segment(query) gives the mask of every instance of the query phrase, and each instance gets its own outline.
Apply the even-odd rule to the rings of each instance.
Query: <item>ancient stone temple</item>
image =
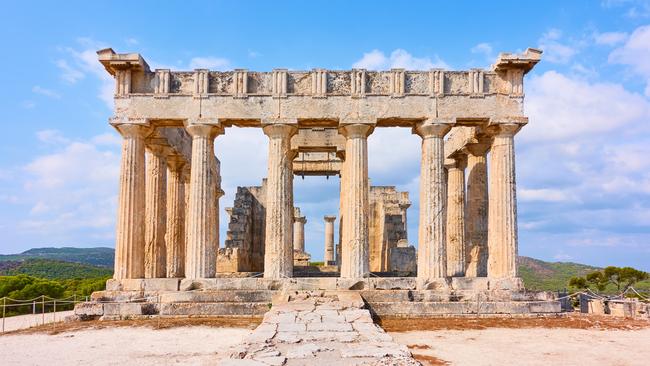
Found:
[[[140,54],[116,54],[111,48],[98,51],[99,60],[116,82],[115,110],[110,122],[123,137],[119,195],[114,279],[109,281],[108,291],[249,290],[276,291],[299,288],[330,290],[369,290],[382,292],[362,295],[367,302],[380,304],[375,311],[417,311],[381,298],[389,291],[420,291],[421,296],[405,295],[404,299],[445,303],[425,308],[443,312],[474,311],[475,296],[501,301],[523,287],[517,275],[517,222],[514,135],[529,122],[523,113],[524,77],[540,60],[542,52],[531,48],[520,54],[501,53],[491,68],[454,71],[437,69],[418,71],[395,69],[387,71],[314,69],[309,71],[274,70],[266,73],[241,69],[225,72],[200,69],[189,71],[151,70]],[[377,128],[406,127],[421,138],[421,156],[418,231],[417,239],[407,237],[407,210],[411,204],[408,192],[398,192],[393,186],[371,187],[368,174],[368,140]],[[262,186],[239,187],[232,207],[227,209],[230,217],[228,233],[221,249],[218,226],[221,191],[221,168],[213,142],[232,127],[260,128],[268,138],[268,169]],[[323,219],[304,217],[293,203],[293,176],[328,176],[340,182],[340,210],[325,217],[324,259],[327,265],[336,266],[337,278],[294,279],[294,265],[307,266],[311,255],[305,252],[305,221]],[[515,312],[533,311],[533,302],[517,307]],[[495,305],[485,311],[510,312],[505,308]],[[339,235],[333,230],[338,217]],[[448,305],[451,298],[459,304]]]

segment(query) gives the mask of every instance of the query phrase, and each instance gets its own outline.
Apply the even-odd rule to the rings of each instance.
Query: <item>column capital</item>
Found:
[[[280,123],[281,124],[268,124],[263,127],[263,132],[271,138],[276,137],[280,137],[289,138],[296,134],[298,130],[296,126],[288,124],[284,124]]]
[[[185,130],[193,137],[203,137],[213,139],[219,135],[224,134],[224,129],[219,125],[209,124],[203,123],[196,123],[196,121],[190,121],[188,120],[185,124]]]
[[[167,161],[167,163],[171,171],[178,171],[182,173],[183,169],[185,168],[186,162],[182,156],[175,154],[168,156]]]
[[[366,138],[374,131],[374,126],[369,124],[353,123],[355,124],[347,124],[342,126],[338,128],[339,133],[349,139],[352,138]]]
[[[467,155],[463,153],[455,153],[450,157],[446,159],[445,160],[445,167],[448,169],[457,169],[462,170],[466,168],[467,164]]]
[[[465,145],[464,150],[468,155],[477,156],[485,156],[489,150],[491,146],[491,138],[481,138],[478,143],[472,143]]]
[[[128,124],[117,124],[113,125],[120,134],[125,138],[131,138],[136,137],[145,138],[151,134],[154,130],[148,125],[126,123]]]
[[[302,217],[294,217],[294,222],[298,222],[304,224],[307,222],[306,217],[304,216],[300,216]]]
[[[330,222],[332,223],[336,220],[336,216],[331,215],[327,215],[323,217],[326,222]]]
[[[146,146],[147,152],[148,152],[155,155],[161,157],[166,158],[171,155],[170,154],[171,149],[167,146],[159,144],[150,144]]]
[[[487,131],[490,136],[497,137],[511,137],[515,135],[519,131],[523,125],[511,123],[504,123],[502,124],[496,124],[489,126]]]
[[[441,138],[445,136],[451,129],[453,125],[453,120],[445,118],[432,118],[418,123],[413,128],[412,133],[421,136],[422,138],[437,137]]]

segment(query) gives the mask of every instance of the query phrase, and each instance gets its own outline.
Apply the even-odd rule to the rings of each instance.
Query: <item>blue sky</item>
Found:
[[[631,265],[650,271],[650,1],[593,1],[390,2],[386,1],[234,2],[64,2],[5,2],[0,17],[0,39],[4,49],[0,62],[1,106],[4,138],[0,146],[0,253],[12,253],[39,246],[113,246],[120,138],[107,124],[113,83],[96,60],[95,50],[109,45],[119,52],[140,52],[152,67],[268,70],[279,67],[295,69],[364,67],[383,70],[393,66],[420,69],[441,66],[451,69],[489,66],[500,51],[517,52],[533,46],[544,50],[543,61],[525,78],[526,111],[531,121],[516,138],[519,209],[520,254],[542,259],[580,262],[598,265]],[[395,185],[411,192],[413,205],[409,212],[409,241],[417,243],[418,192],[420,141],[406,129],[378,129],[369,139],[370,176],[374,185]],[[224,196],[221,207],[231,206],[236,186],[258,184],[266,173],[266,138],[259,130],[234,128],[217,138],[215,147],[222,164]],[[323,215],[338,213],[338,179],[309,178],[295,180],[296,203],[307,216],[307,248],[315,258],[323,258]],[[222,209],[221,242],[225,239],[226,215]]]

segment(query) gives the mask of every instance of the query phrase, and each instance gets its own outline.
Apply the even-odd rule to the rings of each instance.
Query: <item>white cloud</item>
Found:
[[[495,61],[496,57],[492,45],[488,43],[484,42],[478,44],[471,48],[471,53],[476,54],[482,55],[486,61],[490,63]]]
[[[16,230],[26,230],[48,242],[52,240],[67,240],[80,237],[87,239],[98,238],[113,238],[117,186],[120,160],[118,147],[114,145],[109,146],[96,144],[91,141],[103,138],[94,138],[76,141],[66,137],[56,130],[40,131],[37,135],[39,140],[52,143],[52,152],[37,156],[23,167],[24,177],[22,200],[30,206],[29,217],[19,220]]]
[[[532,141],[566,139],[587,134],[595,134],[615,130],[627,125],[644,126],[644,121],[650,118],[650,103],[641,95],[628,91],[619,84],[609,83],[590,83],[586,81],[570,78],[555,71],[549,71],[539,76],[533,77],[528,83],[527,91],[526,112],[532,122],[521,131],[521,140]]]
[[[650,96],[650,24],[636,28],[632,33],[627,40],[624,45],[612,51],[609,56],[608,61],[614,64],[621,64],[630,66],[635,73],[645,78],[647,82],[645,92],[646,96]]]
[[[49,97],[55,99],[60,99],[61,95],[58,93],[52,90],[44,88],[40,86],[37,85],[32,88],[32,92]]]
[[[139,42],[136,38],[130,37],[125,40],[125,42],[127,45],[134,46],[139,44]]]
[[[58,59],[55,64],[62,71],[61,78],[65,81],[72,84],[84,78],[85,74],[76,68],[69,65],[67,61],[63,59]]]
[[[577,48],[560,42],[562,34],[560,30],[556,29],[552,29],[543,34],[539,41],[539,48],[544,51],[544,60],[554,63],[565,64],[569,62],[578,52]]]
[[[47,129],[49,130],[41,130],[36,133],[38,139],[42,142],[52,144],[64,144],[70,142],[70,140],[63,136],[61,132],[57,130]]]
[[[207,57],[195,57],[190,60],[189,67],[191,69],[199,69],[222,70],[226,70],[231,68],[229,60],[222,58],[209,56]]]
[[[354,63],[352,67],[355,68],[363,68],[371,70],[387,70],[393,68],[401,68],[413,70],[425,70],[433,68],[439,68],[450,69],[449,65],[447,64],[436,55],[433,59],[426,57],[421,58],[415,57],[403,49],[397,49],[391,52],[390,56],[387,57],[382,51],[376,49],[364,54],[362,58]]]
[[[524,202],[529,201],[554,202],[563,202],[576,200],[576,197],[572,197],[570,193],[562,190],[556,189],[547,188],[539,189],[529,189],[520,187],[517,192],[519,200]]]
[[[94,40],[90,38],[80,38],[76,40],[80,47],[68,47],[63,49],[69,58],[68,60],[62,59],[57,61],[57,65],[63,71],[61,77],[69,83],[74,83],[83,78],[88,74],[94,75],[100,82],[99,92],[97,96],[104,102],[109,109],[113,109],[114,85],[114,78],[107,73],[102,65],[98,62],[96,51],[107,46],[105,43]],[[74,67],[69,64],[74,62]]]
[[[613,46],[622,42],[626,40],[628,36],[628,34],[624,32],[607,32],[603,33],[595,33],[594,37],[596,44]]]

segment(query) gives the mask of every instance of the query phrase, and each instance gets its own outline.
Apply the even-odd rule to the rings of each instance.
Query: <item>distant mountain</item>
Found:
[[[114,259],[114,249],[105,247],[87,248],[60,247],[62,248],[47,247],[45,248],[33,248],[19,254],[5,255],[0,255],[0,262],[11,261],[23,261],[29,259],[45,259],[70,262],[79,263],[108,268],[112,268]]]
[[[65,247],[61,248],[36,248],[28,250],[20,254],[10,255],[0,255],[0,275],[23,273],[45,278],[86,278],[110,275],[114,259],[114,249],[102,247],[92,248],[80,248]],[[583,276],[587,273],[601,269],[597,267],[569,262],[548,262],[527,257],[519,256],[519,274],[522,278],[527,289],[536,290],[556,290],[566,288],[570,278],[576,276]]]
[[[34,277],[58,280],[98,278],[111,276],[113,272],[111,268],[95,266],[86,264],[62,261],[47,259],[30,258],[20,261],[0,261],[0,275],[13,275],[26,274]]]

